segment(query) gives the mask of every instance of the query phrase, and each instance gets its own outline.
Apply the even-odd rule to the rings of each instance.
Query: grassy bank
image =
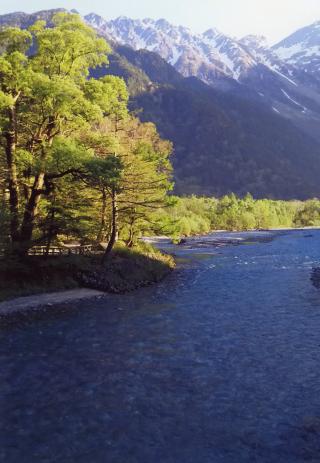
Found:
[[[174,261],[171,256],[165,255],[151,246],[142,243],[137,248],[129,249],[120,246],[116,247],[106,264],[101,265],[101,256],[59,256],[55,257],[29,256],[25,261],[9,259],[0,260],[0,301],[6,300],[22,296],[72,289],[83,287],[102,290],[108,292],[119,293],[133,290],[160,281],[174,268]]]
[[[126,292],[161,281],[175,266],[174,260],[171,256],[162,253],[148,244],[142,243],[136,248],[130,249],[122,247],[116,248],[107,264],[102,268],[93,267],[82,271],[80,275],[80,284],[84,287],[115,293],[119,293]]]

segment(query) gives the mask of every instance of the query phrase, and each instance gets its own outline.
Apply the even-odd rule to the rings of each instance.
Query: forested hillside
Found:
[[[130,107],[138,111],[140,120],[155,122],[162,136],[173,141],[174,147],[173,161],[176,184],[176,192],[180,194],[190,194],[221,195],[232,192],[242,195],[250,192],[257,197],[264,197],[290,199],[304,199],[320,194],[318,175],[320,171],[320,145],[313,139],[298,129],[287,119],[283,118],[255,99],[247,100],[237,87],[227,92],[214,89],[195,78],[184,78],[156,54],[146,51],[135,52],[130,47],[115,47],[108,72],[123,76],[128,83],[131,94]]]

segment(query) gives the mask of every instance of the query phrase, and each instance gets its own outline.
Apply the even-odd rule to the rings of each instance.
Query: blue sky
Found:
[[[320,0],[88,0],[0,0],[0,14],[16,11],[22,11],[31,12],[43,9],[62,7],[69,9],[76,8],[80,13],[85,14],[93,11],[108,19],[123,15],[135,18],[151,17],[156,18],[164,17],[171,22],[187,26],[199,33],[211,27],[215,27],[230,35],[240,37],[249,33],[266,35],[271,43],[281,39],[298,28],[320,19]]]

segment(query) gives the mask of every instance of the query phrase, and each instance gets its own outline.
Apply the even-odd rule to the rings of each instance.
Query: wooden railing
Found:
[[[49,248],[46,246],[34,246],[29,250],[28,255],[36,256],[47,255],[51,256],[72,255],[86,255],[91,254],[92,250],[92,245],[65,245],[63,246],[50,246]]]

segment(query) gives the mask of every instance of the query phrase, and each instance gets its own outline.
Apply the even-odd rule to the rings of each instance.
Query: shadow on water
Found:
[[[313,285],[318,289],[320,289],[320,269],[319,267],[317,268],[313,268],[311,274],[310,279]]]

